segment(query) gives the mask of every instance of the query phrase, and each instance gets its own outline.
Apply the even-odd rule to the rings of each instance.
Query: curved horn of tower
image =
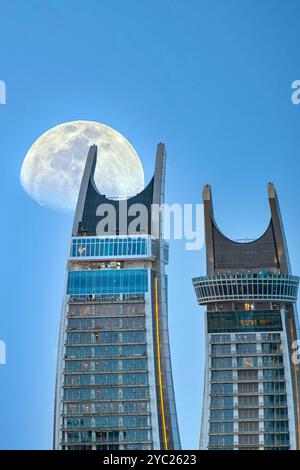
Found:
[[[274,232],[274,236],[277,249],[278,260],[281,273],[286,274],[291,272],[289,257],[285,235],[281,215],[280,208],[276,191],[275,187],[273,183],[268,183],[267,190],[268,188],[268,196],[272,223]]]
[[[80,187],[74,219],[73,227],[72,232],[72,236],[77,236],[79,228],[79,225],[83,218],[84,207],[85,205],[89,183],[94,173],[97,160],[97,146],[95,145],[90,146],[87,158]]]
[[[204,186],[203,195],[205,226],[207,275],[224,272],[255,271],[262,269],[268,270],[275,273],[280,271],[283,275],[291,272],[289,258],[285,237],[284,230],[281,218],[279,205],[274,185],[270,182],[268,185],[268,195],[271,215],[269,224],[265,232],[258,238],[251,242],[241,243],[230,239],[224,235],[218,227],[215,221],[213,211],[212,193],[209,185]]]

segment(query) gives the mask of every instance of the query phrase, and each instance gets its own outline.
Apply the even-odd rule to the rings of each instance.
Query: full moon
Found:
[[[47,131],[35,141],[27,153],[23,162],[20,175],[21,183],[26,192],[41,205],[60,210],[73,210],[76,206],[82,176],[90,144],[94,144],[98,146],[97,163],[94,176],[96,185],[100,192],[108,197],[127,197],[135,195],[144,188],[144,174],[141,162],[137,153],[127,139],[117,131],[110,127],[101,123],[89,121],[73,121],[58,125]]]

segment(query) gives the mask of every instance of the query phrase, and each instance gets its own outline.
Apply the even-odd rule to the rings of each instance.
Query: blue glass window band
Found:
[[[69,271],[68,275],[67,294],[70,295],[90,295],[97,294],[146,293],[148,290],[148,274],[147,269],[125,269],[121,270],[91,270]]]

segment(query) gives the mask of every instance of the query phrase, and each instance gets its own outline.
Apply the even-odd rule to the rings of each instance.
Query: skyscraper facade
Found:
[[[260,238],[252,242],[242,243],[232,241],[222,234],[214,220],[211,187],[205,186],[203,194],[205,225],[207,275],[192,279],[199,304],[205,306],[206,356],[205,380],[200,443],[200,449],[286,450],[300,448],[299,385],[299,370],[295,353],[298,327],[296,305],[299,278],[292,275],[279,206],[274,185],[268,184],[268,193],[271,217],[268,228]]]
[[[157,148],[155,173],[150,182],[142,192],[125,200],[114,200],[102,195],[96,187],[93,177],[97,158],[97,146],[90,147],[81,185],[74,222],[67,266],[66,284],[61,321],[58,354],[55,406],[54,449],[74,450],[179,449],[180,445],[172,377],[168,329],[167,282],[165,266],[168,262],[168,246],[162,238],[162,213],[153,209],[164,202],[165,161],[166,157],[164,144],[159,144]],[[144,213],[143,223],[136,220]]]

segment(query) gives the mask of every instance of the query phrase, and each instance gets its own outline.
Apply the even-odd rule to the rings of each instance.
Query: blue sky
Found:
[[[7,104],[0,107],[0,155],[2,166],[1,202],[2,221],[1,240],[2,251],[0,338],[7,343],[7,366],[0,366],[0,449],[46,449],[52,446],[53,403],[57,336],[67,250],[73,216],[42,208],[25,194],[20,185],[19,172],[25,153],[37,137],[50,127],[68,120],[83,119],[100,121],[117,129],[129,139],[141,157],[147,180],[153,175],[156,142],[165,141],[168,151],[166,195],[168,203],[200,203],[203,184],[210,183],[213,188],[216,219],[222,230],[233,239],[259,236],[266,228],[269,218],[266,183],[273,180],[278,190],[294,274],[300,273],[299,235],[299,147],[300,107],[291,103],[291,82],[300,78],[299,29],[300,4],[296,1],[264,0],[102,0],[78,1],[0,0],[0,80],[5,80],[7,87]],[[173,367],[179,422],[183,448],[198,448],[204,363],[203,322],[202,311],[197,307],[191,277],[205,272],[204,253],[184,251],[184,242],[174,240],[170,245],[169,286],[169,314]]]

